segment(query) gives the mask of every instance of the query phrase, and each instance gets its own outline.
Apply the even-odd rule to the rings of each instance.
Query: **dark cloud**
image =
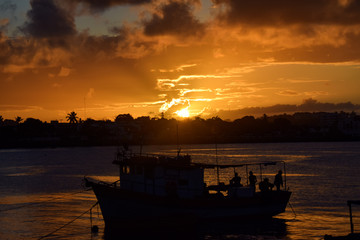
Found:
[[[3,65],[7,64],[8,60],[10,56],[10,52],[9,47],[10,49],[9,43],[8,43],[6,38],[2,32],[0,30],[0,66]]]
[[[103,60],[107,58],[113,58],[115,55],[115,50],[117,46],[118,40],[119,42],[119,37],[100,36],[101,37],[93,36],[89,36],[85,34],[81,34],[78,38],[76,44],[77,42],[77,49],[73,49],[73,53],[75,53],[75,57],[79,58],[79,61],[84,61],[81,59],[87,59],[90,61]]]
[[[338,24],[345,25],[360,24],[360,0],[304,0],[249,0],[212,0],[217,5],[225,4],[226,10],[220,14],[220,19],[222,19],[229,23],[235,24],[238,23],[248,25],[257,25],[261,26],[276,25],[301,24]]]
[[[224,119],[233,119],[240,118],[247,115],[260,116],[264,114],[273,115],[286,113],[291,114],[297,112],[326,112],[347,111],[345,112],[354,111],[360,111],[360,104],[354,104],[350,102],[340,103],[322,103],[310,98],[303,101],[303,103],[299,105],[279,104],[267,107],[252,107],[235,110],[225,111],[227,110],[221,110],[215,114]]]
[[[144,22],[144,33],[149,36],[160,35],[180,35],[185,36],[198,35],[204,31],[204,25],[197,20],[192,13],[192,9],[190,3],[184,2],[171,1],[167,4],[162,5],[160,8],[161,15],[159,14],[153,14],[151,20]]]
[[[92,13],[93,12],[100,12],[105,10],[110,7],[118,5],[137,5],[142,4],[149,3],[153,0],[70,0],[73,2],[83,3],[89,7]]]
[[[356,33],[348,33],[344,35],[344,40],[345,44],[340,47],[335,45],[328,44],[324,44],[311,46],[307,46],[295,48],[291,48],[283,49],[269,53],[265,53],[266,57],[272,57],[275,61],[279,62],[286,61],[300,61],[298,62],[307,61],[323,63],[348,62],[355,61],[355,62],[360,60],[360,45],[358,44],[360,40],[360,34]]]
[[[73,15],[68,11],[59,7],[53,0],[31,0],[31,9],[27,13],[30,22],[26,22],[21,29],[24,33],[28,34],[36,38],[55,38],[64,37],[72,35],[76,33],[76,29]]]
[[[70,58],[70,55],[65,48],[54,47],[52,42],[45,39],[37,39],[33,38],[29,39],[21,38],[15,39],[8,39],[2,43],[0,39],[0,68],[3,67],[3,72],[14,73],[22,72],[28,69],[36,69],[39,67],[48,67],[57,65],[61,65],[68,62]]]
[[[7,31],[7,28],[9,24],[9,20],[7,19],[0,19],[0,39],[3,38],[2,33]]]
[[[304,100],[302,104],[296,106],[296,111],[300,111],[304,112],[308,111],[309,112],[323,111],[327,112],[338,111],[353,111],[358,110],[360,109],[360,105],[351,103],[352,102],[340,103],[337,104],[333,103],[322,103],[310,98],[311,99],[308,99]]]
[[[33,44],[32,40],[27,41],[24,39],[13,39],[13,40],[5,38],[0,32],[0,66],[3,65],[5,66],[9,64],[26,64],[22,61],[30,62],[32,58],[28,56],[32,56],[35,54],[36,48]]]

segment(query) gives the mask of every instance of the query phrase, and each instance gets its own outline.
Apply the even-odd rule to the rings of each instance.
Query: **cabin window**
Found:
[[[129,174],[130,173],[130,169],[129,166],[121,166],[120,168],[120,172],[123,174]]]

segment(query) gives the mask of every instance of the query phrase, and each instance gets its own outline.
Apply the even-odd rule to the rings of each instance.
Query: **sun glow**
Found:
[[[175,112],[178,116],[185,118],[190,116],[188,109],[188,107],[187,107],[185,108],[184,108],[180,110]]]

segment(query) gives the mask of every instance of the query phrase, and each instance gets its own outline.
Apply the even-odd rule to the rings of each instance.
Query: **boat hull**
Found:
[[[174,197],[162,197],[141,193],[132,192],[108,185],[94,182],[89,182],[98,200],[106,225],[116,222],[129,224],[136,223],[136,226],[161,223],[161,225],[182,222],[189,223],[206,220],[243,219],[249,219],[268,218],[284,212],[292,192],[286,191],[271,191],[264,193],[256,193],[253,197],[237,198],[230,198],[222,196],[212,195],[208,195],[193,199],[182,199]]]

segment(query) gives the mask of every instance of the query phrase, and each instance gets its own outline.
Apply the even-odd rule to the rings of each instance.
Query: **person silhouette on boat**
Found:
[[[237,175],[239,174],[235,172],[235,176],[230,180],[230,185],[236,187],[240,187],[242,186],[241,181],[241,177]]]
[[[252,186],[255,190],[257,179],[257,178],[253,173],[251,170],[249,173],[249,180],[250,186]]]
[[[259,188],[261,191],[262,192],[266,192],[271,191],[274,186],[274,185],[270,183],[268,178],[264,178],[264,180],[259,183]]]
[[[283,183],[282,172],[283,171],[279,170],[275,177],[274,181],[274,185],[276,186],[277,191],[280,191],[280,186],[283,187]]]

